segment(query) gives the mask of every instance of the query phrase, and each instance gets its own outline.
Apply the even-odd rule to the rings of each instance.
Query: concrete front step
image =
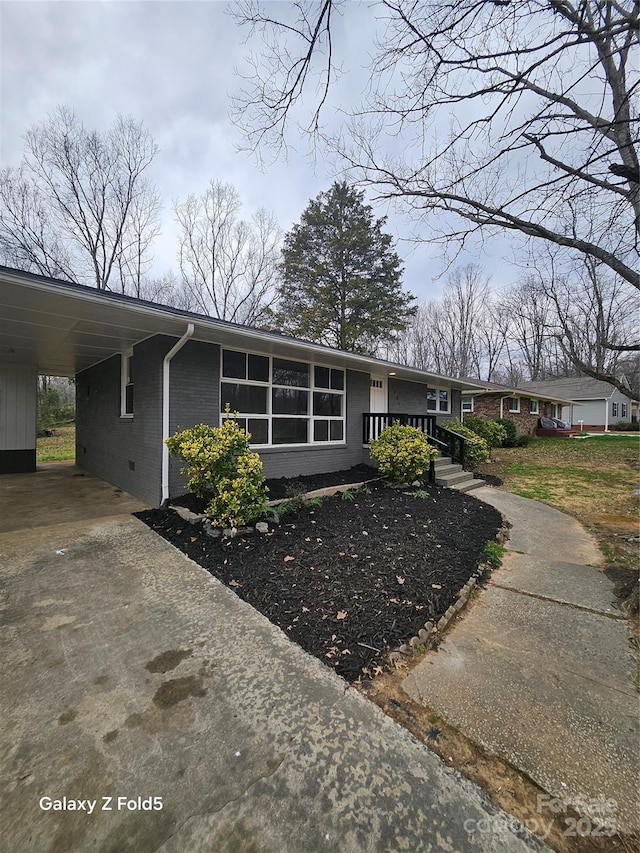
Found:
[[[473,478],[471,473],[462,470],[458,472],[448,473],[440,473],[436,475],[436,484],[441,485],[448,486],[466,481]]]
[[[482,479],[476,479],[472,478],[472,475],[469,475],[470,479],[466,481],[456,484],[449,486],[449,488],[463,492],[467,492],[481,487],[487,484]]]
[[[463,471],[461,464],[453,463],[450,458],[443,457],[442,459],[437,459],[434,463],[434,468],[437,474],[444,473],[451,473]]]
[[[474,479],[472,473],[463,470],[461,464],[453,463],[450,457],[441,456],[440,452],[434,462],[434,466],[436,478],[435,480],[436,484],[459,491],[464,492],[470,491],[483,485],[484,481]]]

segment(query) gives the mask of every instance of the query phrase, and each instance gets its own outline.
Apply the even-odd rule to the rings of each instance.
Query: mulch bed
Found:
[[[485,481],[489,485],[498,487],[503,485],[503,481],[500,477],[488,473],[480,472],[473,473],[474,479],[480,479]]]
[[[170,507],[138,513],[138,517],[207,570],[282,629],[293,640],[351,682],[376,673],[388,651],[407,641],[428,619],[437,620],[456,599],[458,593],[481,561],[486,543],[494,538],[503,521],[496,510],[465,494],[432,485],[423,486],[423,498],[376,482],[365,491],[350,492],[351,500],[338,495],[325,499],[319,507],[308,507],[283,515],[278,524],[270,524],[270,533],[245,535],[229,540],[211,539],[200,524],[185,523]],[[200,502],[181,498],[171,502],[197,510]]]

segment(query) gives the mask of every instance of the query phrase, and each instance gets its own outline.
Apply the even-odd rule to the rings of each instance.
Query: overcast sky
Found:
[[[87,127],[105,130],[119,112],[144,122],[160,148],[152,172],[164,202],[162,233],[154,246],[156,274],[176,267],[176,241],[171,202],[192,193],[202,193],[210,179],[228,181],[236,187],[243,202],[243,215],[248,217],[261,207],[273,210],[285,231],[292,227],[310,199],[329,187],[336,175],[323,157],[314,163],[304,156],[305,146],[261,170],[250,154],[235,150],[243,140],[229,118],[230,98],[241,84],[233,69],[246,70],[246,35],[226,13],[226,2],[182,0],[119,0],[112,2],[19,2],[0,0],[0,154],[3,165],[18,165],[24,131],[61,104],[72,107]],[[340,122],[338,107],[360,97],[374,24],[369,8],[353,4],[359,25],[350,17],[348,30],[339,19],[337,36],[346,58],[339,90],[335,92],[329,121]],[[398,251],[405,264],[404,287],[418,295],[428,297],[440,294],[443,264],[438,250],[424,243],[414,249],[401,239],[411,235],[411,223],[392,215],[385,229],[398,240]],[[485,266],[498,287],[515,281],[519,271],[508,266],[509,248],[505,241],[496,241],[486,256],[466,255],[457,262],[477,261]]]

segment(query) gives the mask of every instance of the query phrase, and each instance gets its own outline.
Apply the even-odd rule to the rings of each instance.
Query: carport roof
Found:
[[[479,390],[483,384],[459,380],[389,362],[339,350],[272,332],[268,332],[110,292],[0,266],[0,362],[35,366],[40,374],[71,376],[118,353],[145,339],[156,335],[181,336],[189,323],[195,324],[193,339],[234,348],[244,348],[267,354],[274,352],[295,359],[320,361],[334,366],[394,376],[396,378],[447,386],[462,390]]]

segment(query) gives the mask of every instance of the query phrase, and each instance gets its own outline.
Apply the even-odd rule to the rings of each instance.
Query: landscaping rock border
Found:
[[[432,621],[427,621],[417,634],[411,637],[407,643],[403,643],[397,650],[391,652],[389,657],[392,663],[411,653],[420,645],[424,646],[425,650],[431,648],[436,640],[440,639],[452,620],[466,605],[474,589],[479,581],[490,574],[491,566],[486,563],[481,563],[460,591],[456,600],[436,623]],[[511,526],[503,516],[503,525],[495,536],[498,544],[503,545],[510,537],[509,531]]]
[[[297,496],[295,498],[289,497],[273,500],[268,503],[268,507],[276,507],[281,504],[290,502],[292,500],[298,500],[303,501],[317,497],[329,497],[337,493],[343,493],[347,491],[359,489],[370,483],[376,482],[384,478],[378,477],[355,483],[337,485],[325,487],[308,492],[303,495]]]
[[[267,522],[259,521],[255,525],[241,528],[229,528],[223,529],[215,527],[211,524],[205,513],[195,513],[183,506],[170,504],[169,508],[174,510],[184,521],[194,525],[200,523],[204,525],[206,533],[213,538],[232,538],[239,535],[246,535],[255,532],[268,535],[269,529]],[[378,477],[356,483],[336,485],[310,491],[295,498],[286,498],[278,499],[268,502],[267,506],[273,510],[279,505],[295,500],[302,502],[317,497],[329,497],[335,494],[359,489],[370,483],[376,482],[384,478]],[[272,522],[277,523],[277,513],[273,512]]]

